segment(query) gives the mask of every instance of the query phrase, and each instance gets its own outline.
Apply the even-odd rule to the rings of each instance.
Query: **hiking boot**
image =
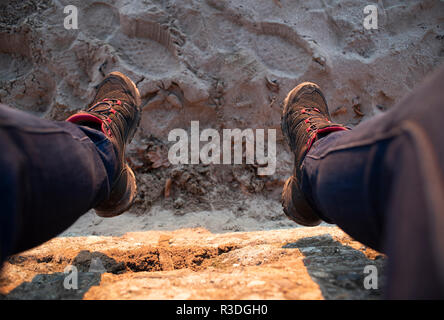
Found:
[[[126,145],[130,143],[135,133],[140,122],[141,114],[140,106],[141,102],[139,91],[131,80],[120,72],[112,72],[96,87],[97,91],[93,101],[88,109],[73,115],[66,120],[75,124],[88,126],[101,131],[110,139],[116,151],[118,165],[118,169],[116,175],[113,180],[109,197],[100,203],[94,208],[97,214],[102,217],[111,217],[119,215],[130,208],[136,196],[137,188],[134,173],[125,161],[125,151]]]
[[[283,189],[281,200],[285,214],[291,219],[297,223],[306,226],[316,226],[322,221],[317,213],[317,211],[309,202],[301,190],[300,184],[301,178],[301,166],[306,154],[316,140],[334,131],[349,130],[343,126],[331,122],[326,101],[318,85],[310,82],[304,82],[291,90],[284,101],[284,107],[281,122],[282,131],[295,157],[295,161],[293,174],[286,182]]]

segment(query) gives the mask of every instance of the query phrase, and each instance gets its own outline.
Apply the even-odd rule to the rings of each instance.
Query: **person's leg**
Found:
[[[301,167],[301,189],[322,220],[328,223],[336,224],[353,237],[365,244],[380,251],[384,251],[383,239],[385,220],[385,210],[390,192],[391,174],[390,167],[384,166],[384,159],[388,147],[394,138],[394,133],[390,132],[385,133],[380,136],[372,134],[379,119],[372,119],[350,131],[332,133],[316,142],[306,156]],[[368,137],[361,136],[357,137],[357,133],[367,133]]]
[[[108,196],[116,168],[116,156],[110,140],[100,131],[66,122],[54,122],[38,118],[24,112],[0,105],[0,171],[1,227],[0,231],[2,261],[8,255],[25,250],[46,241],[65,230],[83,214]]]
[[[398,298],[444,297],[443,266],[444,241],[439,231],[444,225],[444,189],[443,184],[444,144],[441,139],[442,123],[444,123],[444,94],[442,90],[444,83],[444,68],[387,113],[364,122],[350,131],[334,132],[315,142],[302,162],[299,183],[300,189],[321,219],[336,224],[357,240],[373,248],[389,254],[389,283],[388,296]]]
[[[134,83],[126,76],[118,72],[112,72],[99,84],[91,107],[68,118],[66,122],[55,122],[46,120],[0,105],[0,198],[1,204],[0,225],[0,254],[2,261],[7,256],[30,248],[52,238],[64,230],[89,209],[94,208],[97,215],[104,217],[112,217],[120,214],[129,209],[135,198],[137,189],[134,174],[126,162],[124,154],[126,146],[132,139],[138,127],[140,118],[140,95]]]

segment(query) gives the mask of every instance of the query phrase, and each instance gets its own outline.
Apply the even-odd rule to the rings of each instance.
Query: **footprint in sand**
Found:
[[[98,39],[103,40],[107,38],[119,27],[120,23],[119,14],[117,9],[107,4],[103,3],[93,3],[84,9],[81,15],[79,15],[79,25],[82,26],[81,30],[85,30],[86,33]]]
[[[277,74],[287,75],[293,77],[302,74],[308,67],[311,60],[311,54],[308,50],[304,41],[300,39],[298,34],[288,26],[278,23],[262,22],[259,27],[258,33],[254,42],[256,53],[264,64],[272,71]]]
[[[127,65],[137,73],[155,77],[163,77],[176,72],[180,67],[173,38],[168,29],[155,22],[142,21],[135,19],[123,25],[121,30],[114,35],[110,40],[110,44],[118,51],[121,58]]]

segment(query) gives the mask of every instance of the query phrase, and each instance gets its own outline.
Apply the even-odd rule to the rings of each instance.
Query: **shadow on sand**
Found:
[[[382,299],[385,281],[385,257],[381,255],[377,256],[374,260],[370,259],[362,252],[351,247],[342,244],[334,239],[329,235],[322,235],[320,236],[303,238],[293,243],[288,243],[282,247],[287,249],[296,248],[300,250],[304,257],[303,261],[311,278],[318,284],[325,299]],[[378,289],[365,289],[364,284],[364,278],[370,274],[363,273],[366,265],[372,265],[376,266],[378,275]]]
[[[117,263],[115,260],[100,252],[90,252],[83,249],[74,259],[72,265],[77,269],[77,282],[72,269],[66,272],[57,272],[49,274],[38,274],[29,282],[24,282],[15,288],[6,295],[0,297],[0,299],[12,300],[19,299],[39,300],[82,299],[85,293],[93,286],[99,285],[101,280],[101,274],[105,272],[118,273],[122,272],[125,268],[124,263]],[[76,288],[72,286],[76,283]],[[9,262],[16,263],[14,260]]]

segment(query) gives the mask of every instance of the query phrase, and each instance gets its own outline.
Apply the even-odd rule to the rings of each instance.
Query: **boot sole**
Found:
[[[101,217],[108,218],[117,216],[123,213],[129,209],[133,204],[137,194],[137,186],[135,176],[131,168],[125,163],[125,167],[119,179],[127,178],[125,192],[118,203],[115,204],[111,210],[105,210],[95,209],[96,214]],[[117,180],[117,184],[121,183]]]
[[[319,225],[322,221],[313,210],[312,208],[298,188],[295,176],[290,176],[292,177],[288,178],[284,185],[281,197],[281,201],[283,208],[284,213],[292,220],[301,225],[306,226],[315,226]]]

